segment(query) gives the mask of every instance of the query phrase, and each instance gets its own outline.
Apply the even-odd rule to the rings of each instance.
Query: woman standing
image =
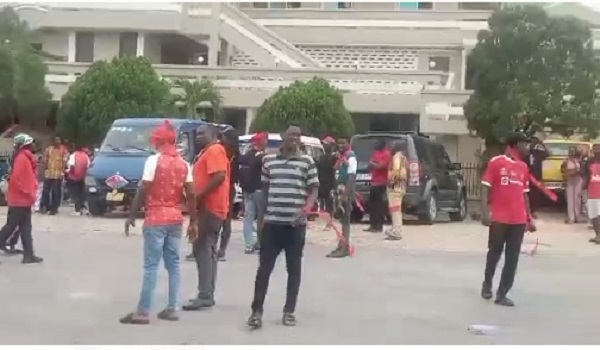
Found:
[[[582,178],[580,158],[577,148],[571,147],[568,153],[568,158],[563,163],[561,167],[566,185],[566,197],[568,218],[565,223],[569,224],[580,222],[582,197]]]

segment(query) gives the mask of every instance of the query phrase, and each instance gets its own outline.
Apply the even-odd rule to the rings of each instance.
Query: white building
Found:
[[[442,3],[420,2],[376,3],[334,2],[330,3],[273,2],[265,3],[49,3],[14,5],[18,13],[35,31],[35,45],[58,59],[48,62],[47,84],[57,101],[64,94],[69,84],[93,62],[123,55],[147,56],[163,77],[210,77],[222,89],[228,122],[243,128],[248,126],[262,102],[279,87],[295,80],[318,76],[328,79],[344,92],[344,102],[353,115],[358,132],[415,129],[440,138],[446,145],[451,156],[458,161],[470,161],[481,142],[468,136],[461,106],[471,95],[466,86],[466,56],[475,43],[478,31],[487,27],[487,17],[501,3]],[[597,14],[583,5],[565,3],[546,7],[551,13],[572,14],[589,21],[595,26],[600,24]]]

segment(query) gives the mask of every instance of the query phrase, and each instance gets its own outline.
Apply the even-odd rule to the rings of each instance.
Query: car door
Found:
[[[431,142],[431,148],[432,146],[431,152],[434,156],[434,163],[433,161],[435,167],[434,172],[437,183],[438,197],[438,201],[439,205],[443,207],[447,206],[450,199],[449,186],[449,171],[446,165],[446,161],[444,158],[445,151],[441,145]]]
[[[441,181],[439,184],[440,200],[440,204],[445,207],[454,206],[457,199],[458,187],[458,179],[457,172],[454,170],[453,165],[447,153],[441,144],[436,145],[437,165],[438,170]]]

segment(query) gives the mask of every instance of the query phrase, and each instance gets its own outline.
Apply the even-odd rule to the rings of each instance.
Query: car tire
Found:
[[[88,204],[89,215],[96,217],[103,216],[106,214],[107,210],[107,206],[95,201],[89,201]]]
[[[436,192],[432,191],[428,197],[425,204],[424,212],[419,215],[419,220],[427,225],[432,225],[436,223],[438,210]]]
[[[461,193],[457,206],[458,211],[454,212],[450,212],[449,215],[450,220],[454,222],[460,222],[464,221],[467,216],[467,201],[465,197],[464,193]]]

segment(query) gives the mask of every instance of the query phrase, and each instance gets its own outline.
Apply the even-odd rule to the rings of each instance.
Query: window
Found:
[[[433,56],[429,58],[429,70],[432,71],[436,71],[449,72],[450,70],[450,58],[446,56]]]
[[[460,2],[459,5],[459,9],[464,10],[475,10],[490,11],[498,9],[501,7],[502,3],[496,2]]]
[[[181,132],[179,135],[177,145],[177,149],[180,155],[185,158],[185,157],[188,153],[190,149],[190,134],[186,132]]]
[[[284,2],[270,2],[269,4],[268,2],[269,8],[274,9],[285,9],[286,7],[286,3]]]
[[[42,51],[42,44],[40,43],[33,43],[30,45],[33,50],[38,51]]]
[[[269,7],[269,3],[265,2],[253,2],[252,4],[254,8],[267,8]]]
[[[94,32],[76,32],[76,51],[75,58],[76,62],[94,62]]]
[[[437,145],[436,160],[436,164],[438,168],[443,169],[448,169],[451,167],[452,163],[447,153],[442,145]]]
[[[119,39],[119,57],[130,56],[135,57],[137,53],[137,38],[138,34],[134,32],[121,32]]]
[[[354,6],[352,6],[352,2],[338,2],[337,4],[337,8],[340,9],[350,9]]]
[[[398,2],[397,5],[397,9],[401,10],[410,11],[425,10],[429,10],[433,9],[433,3],[431,2]]]
[[[287,4],[287,8],[301,8],[301,2],[287,2],[289,3],[285,3]]]

